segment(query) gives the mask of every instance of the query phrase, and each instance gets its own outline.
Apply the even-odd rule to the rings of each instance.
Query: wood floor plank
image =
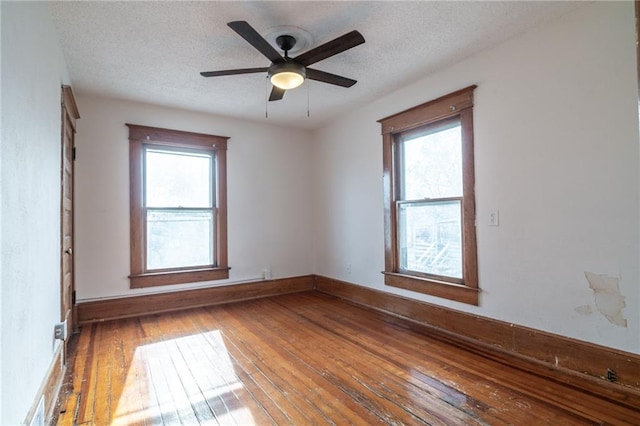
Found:
[[[437,399],[444,397],[443,393],[431,388],[433,381],[425,383],[414,383],[414,377],[416,370],[413,366],[429,362],[430,352],[436,348],[432,345],[422,352],[414,346],[402,349],[402,345],[406,342],[401,340],[393,342],[383,342],[382,346],[379,341],[374,341],[373,346],[369,346],[367,342],[362,340],[358,329],[351,329],[352,336],[344,336],[345,330],[341,328],[343,319],[336,323],[331,325],[330,329],[334,333],[339,334],[342,339],[352,345],[349,351],[365,351],[373,356],[367,360],[367,364],[372,364],[390,372],[392,381],[394,377],[403,378],[408,383],[413,383],[417,391],[422,393],[421,397],[429,399],[432,393],[438,394],[435,407],[438,408]],[[453,398],[441,401],[449,405],[458,401],[457,409],[461,411],[468,411],[470,407],[479,405],[479,401],[469,401],[469,398],[460,398],[461,394],[450,387],[446,387],[444,394],[449,395],[453,394]],[[385,353],[392,352],[384,355],[378,350],[380,346],[384,347]],[[358,368],[365,368],[365,365]],[[425,396],[424,391],[428,391]],[[410,374],[406,372],[410,370]]]
[[[367,324],[369,320],[356,310],[357,315],[341,316],[341,312],[331,312],[330,314],[325,311],[316,315],[318,321],[328,325],[330,330],[342,339],[351,343],[358,349],[374,354],[386,364],[399,366],[404,369],[415,365],[428,366],[430,362],[436,369],[445,364],[451,371],[453,366],[459,367],[456,373],[460,374],[470,361],[463,359],[469,354],[461,353],[454,359],[450,359],[438,348],[447,347],[440,342],[430,339],[420,339],[423,341],[412,341],[407,345],[407,339],[397,339],[394,330],[385,330],[378,321]],[[384,353],[378,349],[384,346]],[[362,336],[365,330],[368,336]],[[471,383],[476,383],[477,376]],[[313,314],[307,316],[312,320]],[[376,338],[369,339],[369,335]],[[295,306],[290,308],[295,311]],[[428,373],[434,371],[430,369]]]
[[[272,352],[265,351],[263,341],[264,336],[256,335],[251,329],[251,325],[242,324],[235,316],[229,314],[226,308],[216,313],[222,322],[229,335],[236,343],[242,353],[254,360],[254,366],[267,378],[271,385],[272,392],[276,392],[279,396],[281,403],[286,401],[290,404],[287,410],[294,424],[312,424],[312,413],[317,411],[307,396],[296,389],[289,389],[289,383],[296,382],[296,378],[288,375],[282,366],[285,361]]]
[[[137,380],[141,393],[141,399],[144,412],[143,417],[145,424],[158,425],[164,425],[163,421],[161,409],[151,374],[148,358],[148,346],[153,344],[158,340],[162,340],[162,335],[157,326],[157,316],[151,315],[138,318],[138,332],[140,336],[135,349],[134,360],[133,364],[136,368]]]
[[[141,362],[140,357],[137,353],[137,342],[141,341],[139,322],[137,318],[130,318],[122,321],[122,326],[116,329],[120,337],[119,342],[119,352],[121,367],[119,380],[113,386],[114,391],[119,391],[112,423],[118,426],[147,425],[147,413],[144,401],[149,393],[145,381],[141,379]]]
[[[464,391],[471,394],[481,392],[480,386],[485,386],[486,377],[492,377],[493,391],[485,395],[485,399],[474,403],[480,408],[488,406],[492,407],[491,414],[496,415],[493,419],[486,412],[483,417],[494,422],[499,421],[506,422],[515,420],[519,422],[536,421],[537,416],[548,417],[546,398],[544,392],[536,393],[543,398],[531,400],[527,405],[520,402],[525,396],[515,387],[519,383],[512,383],[512,387],[505,388],[500,364],[486,363],[482,371],[472,367],[474,359],[468,357],[472,354],[458,353],[456,358],[452,358],[441,350],[447,346],[432,339],[422,339],[407,346],[407,340],[396,339],[397,334],[383,328],[378,320],[367,327],[367,319],[360,315],[356,319],[344,317],[334,311],[330,316],[324,311],[320,320],[328,324],[332,331],[341,338],[351,342],[363,350],[380,355],[379,347],[384,346],[387,355],[383,356],[386,365],[397,365],[405,367],[417,365],[423,366],[412,370],[414,374],[429,363],[433,364],[422,377],[428,377],[434,373],[433,367],[445,365],[448,367],[448,374],[442,371],[437,374],[455,384],[464,376],[467,387]],[[368,341],[360,332],[366,330],[375,338]],[[507,410],[509,420],[503,418],[499,413]],[[591,419],[581,414],[577,422]],[[570,422],[572,416],[567,412],[565,421]],[[537,405],[528,411],[532,403]],[[416,358],[415,354],[421,354],[420,358]],[[419,387],[427,387],[427,382]],[[377,324],[378,328],[373,328],[373,324]]]
[[[281,360],[279,364],[284,368],[280,372],[287,383],[290,379],[296,381],[296,387],[303,387],[302,391],[309,399],[314,401],[313,405],[317,407],[319,412],[327,414],[326,422],[335,422],[339,424],[348,423],[354,423],[355,417],[348,406],[341,401],[328,381],[316,370],[294,354],[286,350],[284,341],[275,337],[265,344],[259,341],[254,344],[261,345],[261,353],[266,354],[272,358],[276,356]],[[242,320],[243,312],[236,312],[232,314]],[[256,327],[260,327],[259,317],[257,317]],[[251,316],[259,311],[251,309]],[[284,389],[285,392],[289,393],[295,389]],[[258,336],[264,334],[259,330]],[[276,351],[270,354],[269,350]],[[272,375],[268,371],[266,375]]]
[[[271,381],[264,375],[256,365],[257,360],[252,359],[239,348],[240,345],[227,336],[235,336],[233,328],[226,324],[224,333],[222,327],[218,320],[220,316],[220,311],[214,316],[205,311],[204,317],[198,318],[198,322],[206,329],[209,327],[220,331],[223,342],[228,352],[229,358],[235,371],[241,372],[240,376],[251,380],[248,382],[244,381],[242,382],[253,389],[252,395],[258,395],[256,400],[261,408],[267,412],[269,416],[279,424],[285,424],[290,422],[291,418],[285,415],[274,400],[278,400],[278,392]],[[267,411],[267,407],[271,407],[272,411]]]
[[[77,411],[76,424],[84,424],[92,421],[94,417],[95,396],[95,392],[98,380],[100,355],[99,352],[99,342],[102,331],[102,327],[91,325],[88,331],[90,336],[87,349],[86,367],[84,370],[84,374],[80,384],[79,399],[80,403]]]
[[[209,360],[217,377],[217,381],[219,384],[219,393],[228,409],[230,417],[239,425],[250,423],[255,421],[269,423],[270,419],[266,414],[262,406],[247,393],[242,382],[237,374],[230,356],[226,347],[223,342],[219,333],[214,333],[210,332],[203,335],[204,339],[209,343],[209,348],[205,349],[205,353],[209,355]]]
[[[549,392],[548,380],[535,376],[529,377],[527,381],[523,384],[521,373],[513,369],[503,369],[501,364],[490,361],[486,362],[483,376],[473,375],[468,367],[473,358],[471,353],[461,353],[457,359],[452,360],[440,351],[430,353],[440,365],[447,363],[451,366],[456,366],[464,374],[469,374],[468,383],[472,385],[478,383],[478,379],[488,378],[498,390],[502,386],[509,384],[509,400],[525,409],[530,403],[524,404],[518,401],[534,398],[541,406],[532,411],[533,415],[540,412],[544,417],[543,405],[554,406],[558,400],[558,393]],[[610,423],[634,421],[638,416],[614,416],[602,406],[607,404],[602,399],[581,393],[572,392],[569,387],[565,386],[561,396],[568,422],[571,417],[575,417],[577,422],[584,421],[598,422],[601,418]],[[348,322],[352,325],[343,330],[341,334],[342,338],[357,339],[360,334],[354,331],[363,326],[361,318],[355,319],[349,319],[341,317],[332,326],[335,331]],[[399,341],[388,342],[387,339],[393,339],[394,333],[385,333],[381,329],[372,331],[377,340],[387,343],[395,351],[404,343]],[[402,359],[400,352],[391,359]],[[368,348],[368,350],[375,350],[375,348]],[[557,411],[557,406],[552,410]],[[413,348],[404,348],[408,350]]]
[[[65,376],[60,395],[66,399],[59,402],[60,410],[59,410],[57,422],[62,425],[75,425],[77,413],[80,403],[80,391],[87,366],[87,355],[92,333],[90,331],[74,336],[74,341],[72,341],[70,354],[75,354],[75,356],[71,355],[68,360],[68,370]]]
[[[391,401],[416,418],[431,424],[445,423],[450,424],[472,424],[477,421],[466,413],[462,412],[459,407],[452,406],[449,402],[440,400],[422,388],[407,386],[409,382],[402,377],[402,371],[396,369],[388,372],[383,363],[381,369],[377,369],[376,359],[369,356],[361,360],[357,359],[350,359],[349,363],[343,365],[341,358],[348,357],[348,351],[361,352],[359,347],[332,347],[332,342],[320,343],[320,348],[327,348],[328,352],[322,355],[346,370],[364,386],[375,393],[379,397]],[[413,403],[414,399],[418,399],[424,402],[429,402],[430,411],[426,411],[421,407]],[[310,341],[319,341],[313,335]],[[306,324],[305,330],[313,328]],[[375,375],[370,373],[376,371]]]
[[[400,416],[413,416],[414,422],[422,422],[426,424],[479,424],[475,420],[465,413],[427,392],[419,392],[407,386],[407,381],[403,380],[397,371],[390,372],[385,369],[374,368],[376,360],[369,356],[358,359],[349,359],[348,363],[342,361],[348,357],[344,350],[350,351],[354,348],[336,346],[329,340],[323,340],[321,336],[309,335],[304,340],[308,342],[316,342],[310,347],[303,347],[301,352],[296,345],[287,345],[288,350],[293,351],[299,358],[307,357],[309,362],[316,363],[321,360],[317,356],[330,360],[348,375],[349,379],[333,380],[338,387],[341,383],[346,393],[357,392],[370,392],[377,398],[385,399]],[[418,398],[422,403],[427,402],[429,407],[434,407],[427,411],[413,401]],[[295,319],[283,315],[282,319],[274,318],[275,321],[282,321],[283,325]],[[314,326],[310,323],[306,323],[301,332],[312,330]],[[391,414],[379,415],[386,422],[392,421]],[[323,375],[327,376],[331,375],[332,371],[324,371]],[[281,309],[277,312],[286,313],[286,309]],[[348,388],[344,386],[348,382],[352,382]]]
[[[240,362],[234,358],[240,354],[236,347],[223,337],[223,341],[234,371],[243,385],[247,390],[251,397],[255,402],[254,409],[249,409],[252,416],[263,419],[260,424],[284,424],[288,423],[288,418],[282,416],[282,411],[272,405],[272,400],[262,393],[262,388],[257,384],[255,378],[251,375],[256,371],[251,361],[246,359],[244,355],[240,355]],[[198,315],[189,315],[188,319],[194,328],[200,332],[203,344],[196,348],[194,346],[194,355],[199,354],[206,356],[207,350],[210,345],[210,341],[207,341],[204,335],[212,331],[219,330],[214,321],[203,321],[203,317],[209,316],[205,311],[198,310]],[[215,389],[215,386],[205,385],[205,389]],[[220,397],[220,392],[215,392],[216,396]],[[220,402],[225,406],[223,401]]]
[[[174,339],[174,343],[179,346],[180,354],[183,360],[183,375],[193,377],[194,395],[206,404],[200,406],[201,409],[208,407],[211,418],[208,422],[214,420],[219,423],[235,423],[229,419],[230,409],[221,394],[227,391],[226,384],[217,372],[216,364],[210,359],[211,346],[202,333],[197,333],[191,328],[191,335],[186,335],[178,339]],[[176,315],[171,318],[174,325],[184,329],[183,320],[184,315]],[[196,396],[195,389],[199,395]]]
[[[406,321],[316,292],[304,292],[244,302],[85,325],[73,350],[73,372],[58,421],[62,425],[199,425],[264,425],[351,424],[358,425],[391,424],[467,425],[534,424],[539,425],[639,424],[640,410],[522,370],[474,352],[465,350]]]

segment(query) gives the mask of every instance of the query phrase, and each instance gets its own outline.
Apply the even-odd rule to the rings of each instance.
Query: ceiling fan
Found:
[[[310,68],[308,66],[327,58],[352,48],[365,42],[364,38],[359,32],[354,30],[335,39],[310,50],[294,58],[289,58],[288,53],[296,43],[295,37],[288,35],[281,35],[276,38],[276,42],[285,55],[283,56],[249,24],[245,21],[234,21],[226,24],[272,62],[269,67],[200,72],[201,76],[208,77],[267,72],[273,87],[268,101],[276,101],[282,99],[286,90],[294,89],[302,84],[306,78],[343,87],[350,87],[355,84],[356,80]]]

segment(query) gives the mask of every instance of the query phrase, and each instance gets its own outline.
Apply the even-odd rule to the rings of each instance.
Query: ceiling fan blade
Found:
[[[265,67],[263,68],[253,68],[237,69],[229,70],[213,71],[201,72],[200,74],[204,77],[224,76],[231,75],[243,74],[256,73],[265,72],[269,69]]]
[[[357,81],[352,79],[318,70],[307,68],[306,70],[307,78],[313,80],[344,87],[350,87],[354,85]]]
[[[245,21],[234,21],[226,24],[272,62],[280,62],[285,60],[276,49],[268,42],[249,24]]]
[[[274,101],[281,100],[285,94],[285,90],[279,88],[275,86],[273,86],[269,99],[269,101]]]
[[[364,38],[358,31],[354,30],[335,39],[308,51],[294,58],[294,61],[304,66],[310,65],[337,54],[361,44],[365,42]]]

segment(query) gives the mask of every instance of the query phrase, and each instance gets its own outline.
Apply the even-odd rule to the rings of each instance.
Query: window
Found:
[[[473,140],[473,92],[476,86],[467,88],[381,120],[383,143],[385,222],[385,285],[393,286],[471,304],[478,304],[478,291],[475,215]]]
[[[228,278],[226,231],[226,147],[228,138],[217,136],[127,124],[129,128],[130,158],[131,274],[129,278],[132,288],[166,285]]]

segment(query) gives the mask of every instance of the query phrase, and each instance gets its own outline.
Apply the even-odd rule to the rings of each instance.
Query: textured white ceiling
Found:
[[[76,92],[126,99],[304,128],[314,128],[346,111],[359,107],[424,76],[578,7],[580,2],[486,2],[426,1],[396,2],[347,1],[331,2],[302,1],[296,2],[268,1],[101,2],[83,1],[79,2],[51,2],[51,9]],[[355,87],[343,88],[313,81],[287,93],[282,101],[268,103],[269,119],[265,119],[266,99],[270,90],[265,73],[207,78],[199,76],[200,71],[269,66],[269,61],[225,24],[235,20],[247,20],[263,37],[279,26],[296,26],[311,34],[311,45],[307,50],[355,29],[363,33],[366,43],[315,64],[313,68],[359,80]],[[307,91],[309,95],[311,116],[307,118]]]

